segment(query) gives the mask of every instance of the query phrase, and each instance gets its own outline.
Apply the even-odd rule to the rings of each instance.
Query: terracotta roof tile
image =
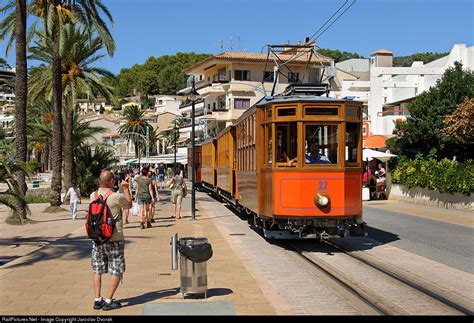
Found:
[[[219,54],[212,56],[184,70],[185,74],[186,73],[208,62],[215,60],[243,61],[252,62],[265,62],[267,59],[267,53],[259,53],[237,52],[224,52]],[[331,59],[325,56],[317,54],[318,56],[313,55],[311,59],[311,63],[322,63],[326,65],[330,65]],[[290,64],[306,64],[309,54],[304,54],[292,61]],[[279,58],[284,62],[294,58],[294,55],[286,54],[280,54]],[[273,64],[273,61],[269,57],[269,64]]]

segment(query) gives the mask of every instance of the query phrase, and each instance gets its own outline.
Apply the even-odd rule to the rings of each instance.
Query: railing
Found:
[[[190,100],[188,100],[184,102],[179,106],[179,109],[181,109],[192,106],[192,101]],[[198,99],[194,101],[196,105],[200,103],[204,102],[204,99],[200,98],[202,99]]]
[[[388,110],[381,111],[377,113],[378,118],[379,117],[390,116],[408,116],[410,115],[408,110],[406,109],[386,109]]]

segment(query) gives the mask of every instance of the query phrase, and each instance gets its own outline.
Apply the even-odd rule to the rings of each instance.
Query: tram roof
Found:
[[[271,96],[264,97],[258,102],[256,104],[257,107],[263,106],[269,103],[281,103],[305,101],[312,101],[333,102],[340,102],[340,103],[349,101],[354,102],[360,102],[355,100],[347,99],[339,99],[320,96],[316,96],[312,95],[313,96],[303,95],[291,95],[293,96],[273,97],[269,97]]]

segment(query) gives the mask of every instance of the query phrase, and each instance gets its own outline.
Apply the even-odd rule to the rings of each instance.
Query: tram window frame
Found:
[[[302,151],[303,163],[302,162],[303,167],[339,167],[340,158],[339,148],[340,150],[339,140],[341,128],[342,123],[326,122],[305,122],[303,125],[303,143],[300,149]],[[336,152],[335,154],[336,160],[334,160],[333,156],[324,151],[325,148],[335,144],[330,143],[326,144],[320,144],[318,141],[318,152],[322,153],[324,156],[328,158],[331,163],[326,164],[324,163],[306,163],[306,156],[308,148],[308,138],[313,138],[307,134],[307,126],[317,126],[322,127],[326,126],[331,127],[336,127],[336,131],[333,132],[336,134],[336,144],[335,148],[329,148],[331,152],[331,150]]]
[[[361,165],[361,162],[362,156],[360,156],[360,152],[361,138],[361,123],[359,122],[346,122],[345,124],[344,135],[344,162],[346,166],[351,166],[356,167]],[[355,142],[355,147],[353,146],[352,148],[347,145],[348,141],[348,125],[354,125],[357,127],[350,133],[352,133],[356,134],[355,141],[354,140],[351,142]],[[350,149],[354,150],[355,148],[356,154],[356,160],[348,160],[349,151]]]
[[[264,164],[267,167],[272,167],[273,163],[273,148],[272,123],[268,123],[264,125],[264,143],[265,147]]]
[[[294,163],[289,164],[289,160],[295,159],[298,154],[298,126],[297,122],[276,122],[275,125],[275,167],[296,167]],[[284,155],[283,154],[287,155],[285,160],[282,159]],[[278,137],[281,133],[281,138]]]
[[[339,107],[321,106],[315,107],[317,106],[306,106],[304,110],[304,116],[307,117],[316,117],[314,116],[329,118],[339,117]],[[322,112],[320,113],[309,113],[310,110],[319,110]],[[328,113],[323,113],[323,110],[330,111],[336,113],[326,114]]]
[[[277,111],[276,116],[279,118],[288,118],[295,119],[297,115],[297,108],[295,107],[280,107],[276,108]],[[285,112],[293,112],[293,114],[282,114]]]
[[[345,109],[345,115],[347,119],[352,120],[360,120],[361,112],[361,111],[360,107],[356,106],[346,106]],[[348,113],[350,111],[356,111],[356,114]]]

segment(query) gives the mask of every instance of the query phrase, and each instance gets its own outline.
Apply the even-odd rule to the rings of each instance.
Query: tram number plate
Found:
[[[322,191],[323,190],[327,190],[327,181],[318,181],[318,190]]]

